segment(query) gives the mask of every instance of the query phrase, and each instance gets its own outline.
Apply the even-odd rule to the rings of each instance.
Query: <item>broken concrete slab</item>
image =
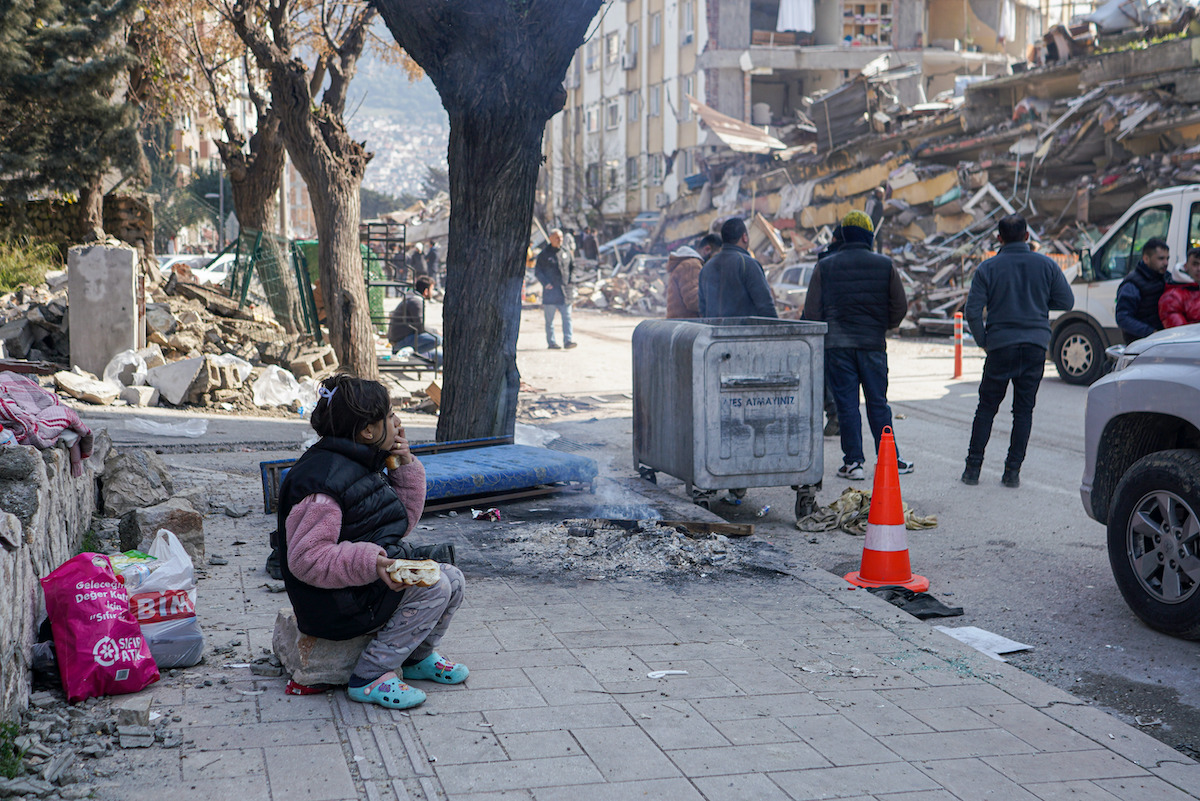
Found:
[[[153,343],[137,351],[137,355],[141,357],[146,364],[147,369],[161,366],[167,364],[160,345]]]
[[[82,375],[69,371],[60,371],[54,374],[54,380],[56,387],[72,397],[91,403],[101,405],[110,405],[119,397],[120,391],[117,387],[97,379]]]
[[[162,398],[173,405],[181,405],[185,400],[193,384],[204,368],[206,360],[202,355],[165,364],[147,371],[146,384],[156,388],[160,391]]]
[[[148,727],[150,722],[150,713],[153,702],[153,696],[148,693],[140,693],[135,695],[125,697],[114,703],[114,710],[118,727],[129,726],[139,726]]]
[[[815,200],[826,200],[836,198],[849,198],[885,186],[891,173],[905,163],[905,159],[897,157],[890,160],[855,170],[851,170],[825,179],[814,187],[813,196]]]
[[[171,310],[169,305],[165,303],[146,303],[145,321],[148,331],[158,332],[164,335],[169,335],[175,332],[178,327],[179,322]]]
[[[124,388],[119,395],[120,399],[126,401],[130,406],[145,407],[154,406],[158,403],[160,392],[157,388],[148,386],[130,386]]]
[[[122,517],[118,528],[122,551],[132,549],[147,550],[159,529],[167,529],[175,534],[194,564],[203,564],[205,552],[203,517],[187,499],[176,497],[153,506],[131,510]]]
[[[134,509],[153,506],[169,499],[174,495],[174,486],[168,470],[162,459],[152,451],[142,449],[115,453],[105,462],[101,480],[103,507],[108,516],[121,516]]]
[[[339,641],[325,640],[301,633],[297,627],[294,611],[289,607],[284,607],[277,614],[272,643],[273,650],[285,669],[297,683],[311,686],[321,684],[343,685],[347,683],[363,650],[372,639],[372,633],[349,640]]]
[[[893,188],[892,198],[902,200],[912,205],[931,203],[957,185],[958,179],[957,171],[952,169],[940,174],[897,188]]]
[[[72,311],[70,344],[71,364],[97,374],[101,373],[113,356],[122,351],[138,348],[140,331],[137,303],[137,279],[139,274],[136,250],[126,245],[96,244],[72,247],[68,252],[68,295]]]

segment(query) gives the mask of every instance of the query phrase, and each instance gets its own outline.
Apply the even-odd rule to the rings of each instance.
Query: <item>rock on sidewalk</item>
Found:
[[[123,516],[119,524],[120,546],[122,551],[131,549],[146,550],[159,529],[165,528],[174,533],[192,560],[193,565],[203,564],[205,549],[203,518],[185,498],[173,498],[165,502],[151,507],[132,510]]]
[[[54,374],[55,385],[64,392],[73,397],[86,402],[101,405],[110,405],[116,400],[119,394],[119,388],[96,379],[69,371],[60,371]]]
[[[146,383],[160,391],[162,398],[174,405],[181,405],[187,397],[193,383],[201,374],[206,362],[202,355],[165,364],[147,371]]]
[[[106,514],[110,516],[121,516],[134,509],[151,506],[161,503],[174,496],[174,486],[165,463],[157,454],[149,450],[130,450],[118,454],[113,450],[111,458],[106,460],[101,480],[103,505]]]
[[[321,684],[346,685],[361,654],[373,637],[372,633],[349,640],[341,641],[326,640],[303,634],[298,630],[293,609],[285,606],[277,615],[273,637],[273,650],[285,669],[297,683],[311,686]]]
[[[158,389],[148,386],[127,386],[120,392],[120,398],[125,401],[131,406],[145,407],[157,405],[160,393]]]

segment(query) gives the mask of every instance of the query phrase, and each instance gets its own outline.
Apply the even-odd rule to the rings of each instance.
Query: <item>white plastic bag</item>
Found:
[[[252,371],[252,367],[251,363],[231,353],[226,353],[219,355],[210,357],[211,362],[219,366],[233,366],[238,376],[239,381],[244,382],[250,377]]]
[[[106,366],[101,380],[121,389],[127,386],[137,386],[146,384],[147,366],[145,360],[133,349],[122,351],[115,355]]]
[[[195,612],[196,588],[192,561],[174,533],[161,528],[146,552],[157,560],[151,573],[130,597],[130,607],[141,628],[156,663],[160,669],[197,665],[203,654],[203,639]]]
[[[253,401],[256,406],[287,406],[294,402],[297,398],[300,386],[295,377],[288,371],[276,365],[272,365],[267,367],[253,385],[252,390]]]
[[[301,413],[311,412],[317,403],[318,395],[318,383],[311,377],[306,377],[299,382],[299,386],[297,394],[297,399],[301,408]]]
[[[170,437],[200,438],[206,434],[209,421],[199,418],[191,418],[181,423],[174,423],[156,422],[142,418],[132,418],[126,422],[126,429],[142,433]]]

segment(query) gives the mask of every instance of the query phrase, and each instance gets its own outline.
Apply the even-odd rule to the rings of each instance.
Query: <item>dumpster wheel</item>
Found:
[[[816,484],[796,486],[792,488],[796,490],[795,514],[797,521],[817,511],[818,507],[817,498],[817,494],[821,487],[821,481]]]

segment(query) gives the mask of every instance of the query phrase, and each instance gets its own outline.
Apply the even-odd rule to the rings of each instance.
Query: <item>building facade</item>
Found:
[[[900,100],[913,106],[955,86],[955,76],[1008,74],[1011,62],[1024,60],[1028,43],[1041,38],[1043,24],[1040,0],[608,0],[568,70],[566,107],[548,123],[544,144],[546,159],[539,196],[549,220],[571,226],[632,223],[638,215],[659,210],[689,191],[687,178],[696,174],[707,150],[723,145],[695,119],[687,101],[690,96],[728,116],[758,126],[782,127],[799,120],[804,99],[842,84],[885,55],[889,69],[915,67],[915,73],[895,84]]]

